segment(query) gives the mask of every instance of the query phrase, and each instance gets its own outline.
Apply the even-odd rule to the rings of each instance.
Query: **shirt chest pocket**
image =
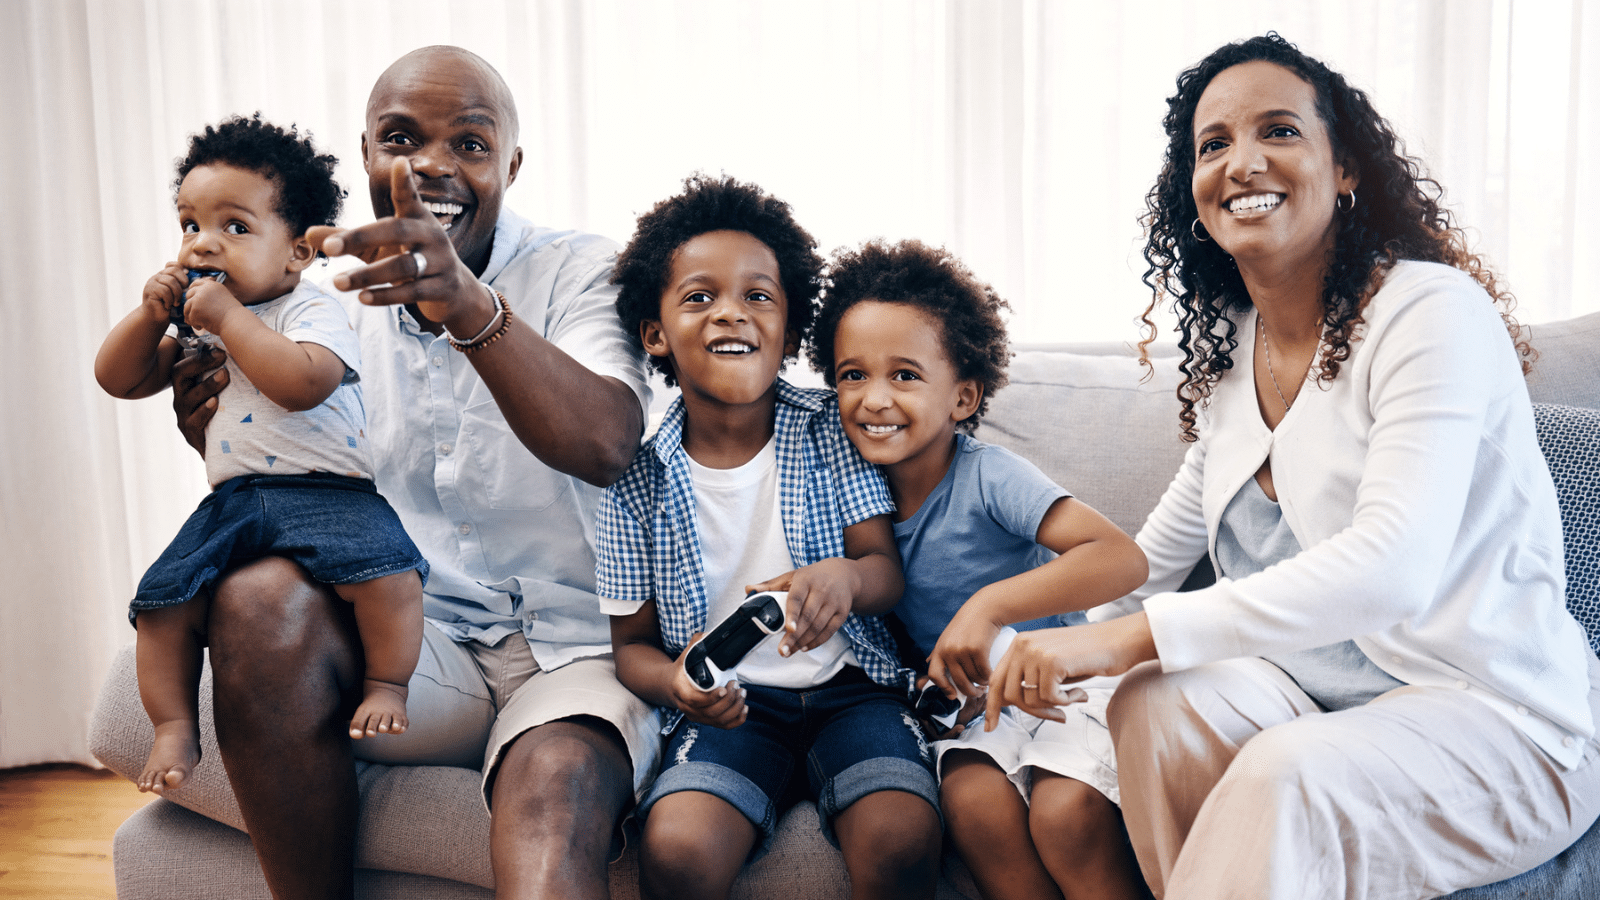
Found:
[[[542,510],[549,506],[568,489],[568,477],[554,471],[538,460],[520,441],[504,418],[495,402],[489,399],[465,408],[462,413],[457,464],[459,468],[458,483],[464,493],[469,495],[479,487],[491,508],[507,510]]]

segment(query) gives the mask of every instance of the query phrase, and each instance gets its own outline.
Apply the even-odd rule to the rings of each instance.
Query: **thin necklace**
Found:
[[[1262,333],[1264,355],[1270,378],[1277,393],[1287,412],[1291,409],[1291,403],[1282,392],[1274,373],[1270,357],[1270,339],[1264,323],[1264,319],[1258,314],[1258,325]]]

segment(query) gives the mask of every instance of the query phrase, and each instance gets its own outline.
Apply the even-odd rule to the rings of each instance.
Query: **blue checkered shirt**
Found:
[[[607,599],[640,604],[655,598],[664,648],[675,659],[696,632],[707,630],[708,604],[688,456],[681,444],[685,414],[681,398],[670,407],[657,433],[638,453],[628,471],[604,493],[597,516],[597,595]],[[788,548],[797,568],[844,554],[843,528],[894,509],[886,484],[876,468],[861,458],[842,431],[836,397],[831,391],[796,388],[779,379],[775,427],[781,511]],[[880,617],[851,614],[841,626],[866,674],[881,685],[905,686],[907,674],[899,665],[894,641]],[[673,715],[666,729],[673,727],[678,717]]]

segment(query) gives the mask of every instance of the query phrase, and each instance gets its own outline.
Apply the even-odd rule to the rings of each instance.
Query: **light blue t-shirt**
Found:
[[[893,526],[904,566],[906,587],[896,611],[922,655],[929,655],[947,624],[966,600],[983,587],[1034,568],[1054,558],[1054,553],[1035,542],[1038,528],[1048,510],[1058,500],[1071,495],[1024,458],[1008,450],[958,433],[955,456],[944,478],[913,516]],[[1068,617],[1052,616],[1013,625],[1018,631],[1030,630],[1082,621],[1081,612]]]

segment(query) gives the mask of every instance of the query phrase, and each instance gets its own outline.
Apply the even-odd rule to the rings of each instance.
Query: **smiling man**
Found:
[[[489,64],[459,47],[428,47],[398,59],[378,80],[369,99],[362,148],[376,222],[350,230],[319,229],[311,238],[331,255],[354,254],[368,264],[333,279],[355,301],[376,480],[432,567],[425,594],[426,627],[404,734],[378,734],[359,741],[361,757],[386,763],[482,766],[498,897],[605,897],[607,856],[615,823],[654,771],[659,749],[656,716],[614,678],[608,627],[594,596],[594,512],[601,489],[625,470],[640,440],[647,389],[642,361],[617,321],[610,282],[615,244],[595,236],[537,228],[501,205],[522,164],[516,110],[506,84]],[[357,793],[350,739],[335,723],[360,686],[360,648],[348,606],[286,559],[266,558],[233,570],[217,590],[208,626],[216,686],[217,730],[227,770],[269,885],[278,897],[351,897]],[[187,434],[209,420],[220,381],[190,367],[175,378],[176,407]]]

